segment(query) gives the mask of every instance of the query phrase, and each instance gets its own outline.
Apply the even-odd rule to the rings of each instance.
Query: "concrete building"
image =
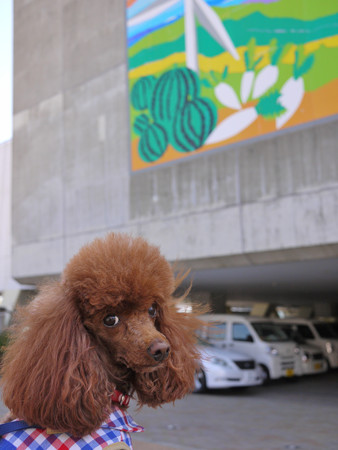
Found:
[[[150,170],[132,173],[130,169],[127,75],[125,37],[125,2],[118,0],[29,0],[15,0],[14,6],[14,100],[12,230],[12,275],[18,282],[33,284],[46,277],[58,275],[71,256],[85,243],[112,230],[141,235],[158,245],[169,260],[182,262],[193,269],[195,291],[211,302],[217,310],[224,311],[225,301],[248,300],[290,301],[315,305],[319,314],[332,314],[338,299],[338,138],[336,117],[269,136],[265,139],[231,146]]]
[[[12,311],[16,304],[20,304],[26,301],[34,292],[34,286],[23,285],[14,280],[11,274],[11,182],[12,150],[11,141],[7,141],[0,144],[0,215],[1,219],[0,224],[0,332],[7,326],[10,320]]]

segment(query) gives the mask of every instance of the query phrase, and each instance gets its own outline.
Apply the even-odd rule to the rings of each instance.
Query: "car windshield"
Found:
[[[306,340],[311,340],[315,339],[315,337],[309,326],[305,324],[295,324],[294,326],[298,327],[297,328],[297,332]]]
[[[337,337],[338,337],[338,323],[334,322],[335,323],[331,323],[330,325]]]
[[[296,326],[284,324],[277,324],[277,326],[281,328],[284,333],[292,340],[295,341],[300,344],[303,343],[307,342],[306,341],[302,335],[298,331]]]
[[[314,323],[314,326],[320,336],[321,337],[325,339],[336,338],[337,338],[337,336],[331,324],[323,323]]]
[[[252,325],[257,333],[261,339],[267,342],[285,341],[289,341],[290,339],[289,338],[283,331],[280,327],[273,323],[267,322],[253,322]]]

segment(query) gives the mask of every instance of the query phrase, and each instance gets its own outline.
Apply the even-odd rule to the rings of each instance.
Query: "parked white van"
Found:
[[[293,325],[295,327],[298,334],[309,343],[320,347],[331,369],[338,368],[338,338],[332,325],[328,322],[317,320],[313,320],[298,318],[289,318],[285,319],[280,319],[280,323]]]
[[[205,339],[219,347],[244,353],[255,359],[261,370],[265,381],[282,377],[292,377],[295,375],[301,375],[300,358],[298,357],[299,349],[278,326],[269,319],[257,317],[227,314],[207,314],[199,317],[208,324],[202,327],[200,332],[201,338]]]
[[[301,336],[297,330],[297,326],[292,324],[286,323],[283,321],[277,319],[273,321],[283,330],[283,331],[291,340],[295,341],[300,350],[299,356],[301,360],[302,375],[310,375],[322,373],[328,371],[328,363],[320,347],[309,343]]]

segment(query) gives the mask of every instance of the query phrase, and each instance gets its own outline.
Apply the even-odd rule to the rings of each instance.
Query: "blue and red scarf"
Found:
[[[21,450],[29,449],[40,450],[54,449],[63,450],[80,450],[103,449],[109,445],[117,443],[125,443],[132,450],[132,445],[130,432],[140,432],[144,431],[143,427],[136,424],[131,417],[131,416],[121,409],[117,405],[107,421],[101,425],[101,427],[94,432],[81,438],[76,438],[64,433],[57,433],[49,434],[48,430],[39,428],[27,427],[11,432],[4,434],[0,437],[0,450],[12,450],[16,449]],[[19,419],[9,423],[19,422]]]

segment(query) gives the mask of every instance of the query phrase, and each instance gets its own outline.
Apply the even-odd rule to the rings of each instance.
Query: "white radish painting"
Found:
[[[289,78],[281,88],[281,94],[280,103],[285,108],[285,112],[276,119],[276,128],[279,129],[285,125],[295,113],[298,109],[303,99],[305,93],[305,89],[303,75],[307,73],[312,67],[314,60],[313,53],[306,57],[302,63],[299,62],[300,55],[300,51],[298,48],[295,52],[295,60],[293,68],[293,77]]]
[[[242,103],[246,103],[248,101],[252,88],[255,75],[254,70],[250,70],[245,72],[242,76],[240,90],[240,96]]]
[[[220,82],[215,88],[215,95],[216,97],[219,101],[221,103],[228,108],[237,110],[241,109],[241,104],[235,91],[230,85],[224,82]]]
[[[267,119],[271,119],[276,117],[283,113],[285,109],[280,103],[280,93],[276,91],[265,97],[262,97],[255,107],[248,107],[234,113],[226,118],[216,126],[207,139],[205,143],[209,145],[222,142],[235,136],[243,131],[251,125],[261,116]]]
[[[279,129],[291,118],[299,107],[303,98],[304,94],[304,83],[303,78],[294,79],[293,77],[286,81],[286,82],[281,89],[281,95],[280,104],[284,107],[286,111],[280,116],[276,120],[276,128]]]
[[[249,108],[243,109],[231,115],[222,121],[212,132],[207,139],[205,143],[207,145],[218,143],[227,140],[240,133],[252,124],[258,118],[258,114],[254,106]]]
[[[253,37],[248,44],[247,50],[244,53],[244,59],[246,70],[242,76],[240,88],[240,96],[242,103],[246,103],[250,96],[255,76],[255,70],[257,66],[262,60],[262,56],[255,58],[255,48],[256,42]]]
[[[277,65],[280,59],[285,48],[278,46],[276,39],[273,39],[270,44],[270,50],[269,48],[270,58],[270,63],[261,69],[257,74],[253,88],[252,98],[255,99],[259,98],[266,93],[269,89],[273,87],[277,81],[279,76],[279,69]]]

